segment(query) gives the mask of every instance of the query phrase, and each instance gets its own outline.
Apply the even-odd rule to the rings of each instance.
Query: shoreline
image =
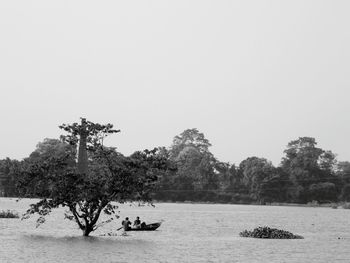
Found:
[[[199,201],[171,201],[155,200],[151,203],[159,203],[180,204],[199,204],[220,205],[242,205],[263,206],[276,206],[297,207],[307,207],[322,208],[343,209],[350,209],[350,202],[325,203],[309,203],[305,204],[293,203],[283,203],[275,202],[263,204],[255,203],[231,203],[227,202],[227,203],[223,202]]]
[[[345,201],[333,203],[326,203],[310,202],[305,204],[293,203],[286,203],[274,202],[262,204],[253,202],[251,203],[244,203],[222,202],[200,201],[180,201],[160,200],[155,200],[151,203],[157,204],[158,203],[181,204],[197,204],[220,205],[241,205],[264,206],[274,206],[297,207],[308,207],[321,208],[344,209],[350,209],[350,202],[345,202]],[[41,199],[35,198],[28,198],[8,197],[0,197],[0,199],[6,200],[10,200],[16,202],[17,202],[24,199],[29,199],[38,201]]]

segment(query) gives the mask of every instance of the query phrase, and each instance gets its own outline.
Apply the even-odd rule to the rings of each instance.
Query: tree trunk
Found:
[[[91,229],[87,228],[86,227],[83,231],[83,236],[89,236],[89,234],[93,231]]]
[[[93,227],[91,225],[86,222],[86,224],[83,230],[83,236],[89,236],[89,234],[93,231]]]
[[[87,172],[88,165],[87,150],[87,138],[86,123],[86,119],[84,118],[82,118],[81,123],[80,138],[79,142],[78,157],[78,163],[77,165],[79,173],[84,174],[88,173]]]

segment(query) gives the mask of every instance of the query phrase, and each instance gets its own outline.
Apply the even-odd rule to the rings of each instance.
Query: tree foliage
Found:
[[[261,203],[272,202],[288,202],[291,198],[290,191],[294,192],[293,186],[289,179],[287,174],[280,168],[276,168],[273,173],[269,176],[263,179],[257,192],[257,198]]]
[[[26,159],[24,170],[18,184],[18,188],[22,197],[38,197],[42,198],[38,203],[32,204],[23,218],[27,218],[33,214],[39,214],[38,224],[44,223],[46,217],[54,208],[67,207],[66,218],[75,221],[83,232],[83,236],[87,236],[105,222],[97,224],[100,214],[104,213],[111,216],[110,221],[117,217],[115,202],[120,203],[130,201],[151,202],[151,194],[157,180],[157,171],[167,169],[167,160],[157,155],[157,149],[137,152],[127,158],[113,148],[105,147],[102,140],[108,135],[116,132],[111,124],[104,125],[88,122],[87,129],[87,149],[89,154],[88,173],[79,173],[76,164],[72,165],[72,155],[76,152],[68,151],[64,154],[48,154],[49,156],[30,158]],[[81,129],[80,125],[76,123],[70,125],[59,126],[69,134],[60,137],[66,149],[71,146],[75,149],[77,145]]]
[[[201,133],[196,129],[187,129],[179,135],[175,136],[174,140],[169,152],[169,157],[176,165],[177,171],[173,179],[174,185],[174,189],[190,191],[205,190],[216,190],[219,184],[217,175],[215,172],[215,166],[216,160],[213,155],[208,149],[211,145],[205,137],[203,133]]]
[[[275,172],[275,169],[271,162],[270,162],[264,158],[250,157],[245,160],[241,162],[239,166],[239,170],[243,177],[243,182],[246,187],[253,198],[257,198],[257,195],[259,191],[263,181],[270,178],[274,176]]]
[[[5,158],[7,159],[0,160],[0,194],[1,194],[6,197],[13,197],[18,196],[18,193],[15,186],[19,174],[21,169],[21,162],[17,160],[9,159],[11,158]]]
[[[209,152],[209,148],[211,145],[207,139],[205,138],[204,134],[200,132],[195,128],[191,129],[188,129],[182,132],[181,134],[174,137],[170,152],[172,159],[176,159],[179,154],[187,147],[191,147],[196,149],[201,153],[207,153]]]
[[[286,150],[284,151],[286,155],[282,160],[282,167],[286,173],[288,173],[290,179],[294,186],[294,201],[305,202],[312,201],[315,196],[315,191],[321,191],[320,187],[310,186],[319,183],[328,183],[338,184],[338,179],[335,173],[335,166],[336,162],[335,155],[330,151],[326,151],[320,148],[316,147],[317,143],[315,139],[310,137],[301,137],[297,140],[294,140],[289,143]]]

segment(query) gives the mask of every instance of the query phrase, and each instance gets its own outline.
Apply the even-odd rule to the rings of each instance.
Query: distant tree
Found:
[[[330,151],[324,151],[323,149],[316,147],[317,144],[314,138],[308,137],[301,137],[297,140],[291,141],[288,145],[286,150],[284,151],[286,155],[282,160],[282,167],[291,175],[295,182],[298,182],[300,185],[307,186],[314,182],[325,179],[327,180],[329,176],[334,175],[334,167],[336,162],[334,154]]]
[[[157,180],[157,171],[167,169],[166,159],[157,156],[157,149],[150,151],[137,152],[129,157],[125,157],[111,148],[103,146],[103,139],[109,134],[117,133],[112,124],[103,125],[90,122],[80,124],[64,125],[59,126],[69,134],[61,137],[65,143],[76,147],[83,130],[86,137],[85,147],[88,153],[88,164],[86,172],[82,173],[77,165],[71,166],[71,151],[64,154],[48,154],[48,158],[27,158],[23,173],[18,183],[18,189],[22,197],[41,197],[40,201],[30,206],[23,218],[27,218],[33,214],[39,214],[37,225],[45,222],[45,216],[50,214],[51,210],[61,206],[67,207],[66,218],[75,221],[86,236],[103,224],[114,220],[117,207],[112,201],[122,203],[127,201],[150,202],[153,189]],[[98,224],[98,220],[102,211],[112,217],[106,221]],[[60,144],[56,142],[54,148]]]
[[[282,159],[282,167],[289,173],[293,180],[295,182],[301,185],[308,185],[310,184],[309,180],[312,180],[312,178],[319,175],[319,170],[318,161],[323,151],[322,149],[316,147],[316,142],[314,138],[306,137],[301,137],[297,140],[291,141],[284,152],[287,156]]]
[[[50,158],[54,156],[59,158],[64,156],[68,153],[71,157],[72,159],[71,161],[75,163],[76,147],[65,142],[57,139],[46,138],[41,142],[40,142],[36,145],[36,149],[32,152],[28,158],[35,159],[39,159],[39,158],[43,159],[47,158],[46,159]]]
[[[201,179],[201,175],[199,174],[199,170],[198,168],[201,162],[202,155],[195,147],[191,146],[187,146],[181,150],[174,160],[176,164],[178,169],[175,175],[174,186],[175,189],[180,190],[193,191],[196,187],[196,183],[200,184],[199,183]]]
[[[0,190],[2,190],[2,192],[3,196],[8,197],[14,197],[18,195],[15,185],[16,185],[17,178],[20,172],[21,168],[21,162],[17,160],[13,160],[9,158],[5,158],[7,159],[0,160]]]
[[[336,155],[330,151],[324,151],[324,149],[321,155],[320,155],[318,160],[319,168],[325,173],[325,177],[329,176],[330,175],[334,175],[337,162],[336,159]]]
[[[343,186],[341,194],[341,200],[346,201],[348,201],[346,202],[350,201],[350,184],[347,184]]]
[[[171,161],[169,157],[170,154],[168,149],[164,147],[158,147],[158,151],[157,154],[158,158],[160,158],[164,160],[167,160],[167,163],[168,169],[164,170],[158,170],[158,182],[155,190],[154,197],[157,200],[172,200],[173,198],[173,194],[174,186],[176,185],[174,181],[175,176],[173,175],[176,173],[177,169],[175,162]]]
[[[198,167],[199,179],[197,185],[199,185],[199,188],[203,190],[207,190],[214,191],[219,189],[219,176],[215,171],[215,165],[217,161],[213,156],[212,154],[203,154],[202,157],[201,161]]]
[[[272,163],[264,158],[253,157],[249,157],[240,163],[239,170],[243,177],[243,183],[247,188],[252,197],[257,198],[259,193],[262,182],[266,179],[274,176],[275,172],[275,168]]]
[[[177,169],[174,180],[174,187],[180,190],[184,190],[188,191],[199,190],[205,191],[218,189],[219,185],[218,176],[215,172],[214,168],[216,161],[209,149],[211,145],[205,137],[203,133],[201,133],[196,129],[187,129],[179,135],[174,138],[172,146],[170,148],[170,159],[176,163]]]
[[[341,178],[343,182],[348,183],[350,183],[350,162],[346,161],[342,161],[344,162],[338,162],[337,165],[337,175]]]
[[[209,148],[211,145],[207,139],[205,138],[204,134],[199,132],[196,128],[192,128],[194,129],[188,129],[183,132],[179,135],[175,136],[173,140],[173,143],[170,150],[170,156],[175,159],[186,147],[191,147],[196,149],[201,153],[207,153],[209,152]]]
[[[215,171],[218,175],[219,187],[220,190],[225,192],[226,191],[231,191],[233,194],[234,190],[235,186],[237,186],[238,182],[237,181],[237,173],[236,168],[234,164],[231,165],[230,163],[217,161],[215,164]]]
[[[334,184],[329,182],[325,182],[323,183],[319,183],[310,185],[308,194],[309,200],[315,200],[322,203],[323,202],[333,202],[337,200],[337,193],[336,188]]]
[[[217,161],[215,164],[215,170],[219,175],[220,173],[220,179],[222,183],[225,182],[226,182],[225,187],[228,184],[230,176],[230,172],[231,164],[227,162],[223,162]]]
[[[268,202],[285,202],[290,201],[291,197],[290,198],[289,193],[292,188],[292,184],[287,174],[280,168],[275,168],[269,176],[263,179],[260,185],[260,189],[258,191],[258,200],[262,201],[263,203]]]
[[[334,183],[336,186],[338,178],[335,175],[335,162],[336,164],[335,155],[330,151],[326,151],[320,148],[316,147],[317,144],[314,138],[308,137],[301,137],[297,140],[294,140],[289,143],[286,150],[284,151],[286,155],[282,160],[281,166],[285,172],[289,174],[290,180],[293,182],[295,191],[294,194],[294,201],[307,202],[312,198],[308,193],[311,185],[326,182]]]

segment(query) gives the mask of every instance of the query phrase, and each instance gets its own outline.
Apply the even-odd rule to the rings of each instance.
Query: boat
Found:
[[[156,223],[148,224],[140,228],[130,228],[127,230],[125,231],[153,231],[160,227],[161,223],[162,222],[158,222]]]

